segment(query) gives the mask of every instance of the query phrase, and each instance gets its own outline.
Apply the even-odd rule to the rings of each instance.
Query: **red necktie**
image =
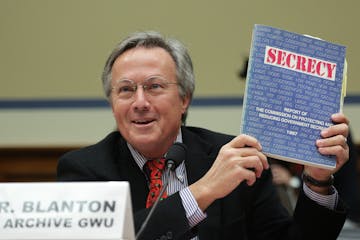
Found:
[[[161,178],[163,170],[165,167],[165,160],[163,157],[162,159],[158,159],[152,160],[146,162],[146,166],[149,170],[150,174],[149,175],[149,182],[150,180],[149,189],[150,187],[149,193],[147,198],[146,207],[147,208],[151,207],[158,197],[162,188],[163,184]],[[167,195],[165,191],[162,197],[162,199],[167,197]]]

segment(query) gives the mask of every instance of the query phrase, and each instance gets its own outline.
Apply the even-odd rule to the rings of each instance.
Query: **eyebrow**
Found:
[[[168,81],[168,78],[164,77],[166,76],[158,75],[151,75],[147,77],[141,82],[143,82],[150,79],[158,77]],[[115,80],[115,83],[123,81],[128,81],[135,82],[135,81],[129,78],[122,78]]]

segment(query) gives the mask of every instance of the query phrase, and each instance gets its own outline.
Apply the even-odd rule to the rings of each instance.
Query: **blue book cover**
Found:
[[[346,70],[345,53],[346,47],[312,37],[262,25],[255,25],[253,32],[248,68],[241,126],[241,133],[253,136],[259,140],[263,148],[263,152],[268,156],[276,159],[325,168],[334,168],[336,164],[335,156],[322,156],[317,150],[315,143],[317,139],[321,138],[320,134],[321,130],[332,125],[331,117],[333,113],[341,112],[345,88]]]

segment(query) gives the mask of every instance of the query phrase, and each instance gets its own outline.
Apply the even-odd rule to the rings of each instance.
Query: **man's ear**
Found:
[[[183,98],[182,99],[182,113],[184,114],[186,111],[190,103],[190,99],[191,99],[189,95],[187,95]]]

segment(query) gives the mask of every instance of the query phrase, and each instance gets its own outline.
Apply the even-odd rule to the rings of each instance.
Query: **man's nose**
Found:
[[[135,107],[139,109],[144,109],[142,108],[149,106],[148,97],[144,88],[140,85],[139,84],[134,94],[133,98]]]

